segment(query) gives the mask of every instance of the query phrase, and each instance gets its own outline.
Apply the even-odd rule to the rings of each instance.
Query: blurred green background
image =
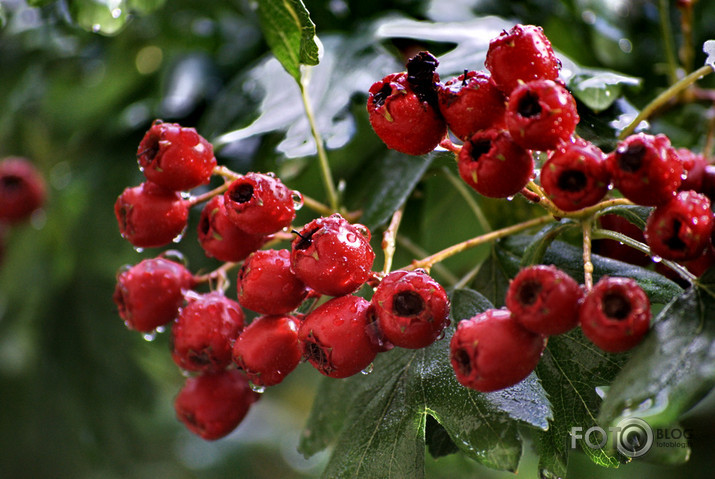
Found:
[[[299,434],[308,414],[319,374],[305,365],[263,397],[237,431],[227,438],[210,444],[192,436],[175,420],[172,402],[184,379],[169,357],[166,334],[149,341],[123,327],[111,298],[117,269],[157,254],[161,250],[136,251],[119,236],[112,205],[121,191],[142,181],[135,159],[137,144],[155,117],[195,127],[208,138],[249,125],[264,109],[270,114],[301,107],[294,84],[277,85],[263,70],[268,52],[250,1],[132,0],[2,1],[0,7],[0,157],[12,155],[30,157],[50,185],[47,206],[27,223],[3,231],[5,250],[0,267],[0,478],[221,478],[226,477],[269,478],[316,477],[325,461],[323,454],[307,460],[295,452]],[[363,73],[374,80],[402,64],[398,54],[407,41],[370,38],[377,22],[401,17],[434,22],[454,22],[494,14],[510,21],[543,25],[557,50],[585,66],[608,68],[644,79],[642,89],[631,92],[635,103],[646,100],[667,83],[656,1],[544,0],[515,1],[307,0],[319,37],[345,42],[354,60],[350,74]],[[342,91],[339,70],[316,103],[335,113],[324,122],[335,177],[364,184],[361,167],[385,149],[368,128],[361,92]],[[219,161],[237,171],[275,170],[290,186],[320,196],[322,192],[311,148],[300,139],[305,132],[293,132],[293,143],[286,145],[284,132],[290,125],[280,124],[219,151]],[[404,229],[428,252],[480,233],[450,208],[456,194],[442,176],[433,174],[420,189],[412,215],[404,220]],[[683,426],[695,429],[692,462],[677,468],[635,463],[617,471],[598,468],[576,452],[571,458],[572,477],[712,477],[715,422],[713,400],[707,400],[686,418]],[[680,146],[702,147],[707,129],[707,106],[693,104],[678,113],[678,122],[665,119],[657,125]],[[513,477],[487,470],[456,455],[434,461],[428,457],[428,477]],[[218,266],[202,255],[194,238],[198,211],[192,211],[192,221],[180,247],[194,272]],[[696,45],[715,36],[715,9],[704,0],[697,4]],[[537,477],[535,453],[527,449],[518,477]],[[277,106],[262,105],[261,87],[286,92]],[[445,42],[425,42],[434,52],[448,52],[455,46]],[[360,44],[366,39],[377,56],[378,71]],[[512,221],[514,214],[494,203],[502,222]],[[339,90],[343,104],[330,106],[330,95]],[[455,270],[465,266],[463,258],[447,266]],[[673,8],[671,21],[677,33],[677,11]],[[405,253],[395,265],[410,261]],[[458,228],[439,225],[447,219]]]

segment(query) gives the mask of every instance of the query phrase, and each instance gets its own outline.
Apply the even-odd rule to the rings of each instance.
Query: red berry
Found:
[[[140,166],[147,179],[168,189],[178,191],[191,189],[209,182],[213,171],[217,164],[212,145],[192,128],[183,127],[178,124],[167,123],[157,120],[153,124],[139,144],[137,158]]]
[[[606,239],[598,239],[593,241],[593,251],[599,255],[620,261],[636,265],[645,266],[652,262],[651,257],[631,247],[614,240]],[[645,244],[645,238],[642,230],[621,216],[614,214],[604,214],[599,217],[600,228],[610,230],[619,233]]]
[[[43,178],[33,164],[25,158],[15,157],[9,157],[0,161],[0,222],[11,223],[16,223],[27,219],[32,213],[43,205],[45,198],[45,184]]]
[[[583,293],[578,283],[567,274],[554,266],[537,265],[522,269],[511,282],[506,297],[506,305],[517,322],[530,331],[544,335],[553,335],[565,333],[574,328],[578,323],[578,316],[580,303]]]
[[[638,344],[649,329],[651,315],[649,298],[635,281],[629,278],[604,277],[600,279],[584,299],[580,312],[580,322],[584,335],[601,349],[607,352],[619,352],[628,350]]]
[[[647,244],[650,246],[652,254],[671,260],[693,260],[700,256],[710,243],[714,220],[709,199],[704,195],[691,191],[681,191],[667,203],[653,209],[648,219],[644,233]]]
[[[486,56],[485,65],[490,72],[496,84],[507,96],[521,83],[542,79],[557,80],[561,63],[556,57],[550,42],[544,33],[541,27],[530,25],[515,25],[512,29],[491,40]]]
[[[244,313],[238,303],[224,296],[222,292],[215,291],[210,293],[187,298],[188,304],[182,308],[176,320],[172,325],[171,338],[171,351],[174,362],[181,368],[188,371],[214,372],[224,369],[232,363],[232,346],[244,325]]]
[[[428,346],[438,339],[449,322],[449,302],[446,291],[440,284],[423,271],[394,271],[382,279],[372,298],[371,303],[377,318],[379,330],[388,341],[395,346],[412,349],[418,349]]]
[[[185,384],[175,399],[174,405],[178,419],[193,433],[207,440],[213,440],[221,438],[232,432],[240,423],[249,411],[251,405],[261,397],[250,388],[248,379],[244,373],[235,369],[230,369],[215,373],[205,374],[187,379]]]
[[[482,392],[490,392],[506,388],[518,383],[527,377],[535,368],[545,347],[546,337],[529,331],[516,322],[509,311],[504,309],[490,309],[469,319],[460,321],[450,343],[450,360],[458,381],[466,387]]]
[[[603,153],[595,145],[582,141],[563,143],[559,148],[550,153],[548,159],[542,167],[540,175],[541,183],[547,195],[558,208],[565,211],[573,211],[594,205],[607,194],[610,183],[610,176]]]
[[[368,332],[368,317],[367,313],[370,303],[361,297],[345,295],[330,300],[317,308],[306,316],[298,332],[298,337],[302,344],[303,356],[324,375],[335,378],[349,377],[368,367],[375,358],[377,351]]]
[[[238,299],[242,306],[249,309],[263,314],[276,315],[285,314],[297,308],[305,298],[308,292],[304,283],[293,272],[291,267],[289,250],[262,250],[255,252],[248,257],[238,274],[237,287]]]
[[[514,195],[523,189],[533,175],[534,162],[531,153],[514,142],[508,132],[504,130],[489,129],[474,134],[463,146],[458,157],[458,165],[459,173],[463,180],[483,196],[501,198]]]
[[[506,99],[503,94],[496,86],[488,73],[478,71],[469,71],[439,86],[438,90],[439,108],[450,130],[460,139],[465,141],[478,131],[491,128],[505,128]]]
[[[715,201],[715,165],[706,165],[703,175],[701,191],[704,194],[713,202]]]
[[[125,322],[128,328],[144,332],[150,332],[170,322],[177,316],[179,308],[183,301],[185,291],[193,287],[195,283],[192,275],[183,265],[163,258],[158,257],[145,260],[118,274],[113,299],[119,310],[119,315]]]
[[[436,92],[436,85],[439,81],[439,77],[435,72],[438,63],[435,57],[426,52],[421,52],[408,61],[407,72],[395,73],[388,75],[370,87],[367,102],[367,109],[371,126],[387,147],[409,155],[421,155],[431,152],[445,136],[447,130],[446,124],[439,111]]]
[[[579,120],[576,103],[569,91],[560,84],[550,80],[535,80],[521,85],[512,91],[508,102],[506,116],[506,124],[514,141],[527,149],[544,151],[554,149],[561,143],[569,139],[574,132]]]
[[[271,174],[249,173],[233,181],[224,195],[224,202],[229,219],[238,227],[250,234],[271,234],[289,226],[295,217],[296,201],[303,202],[300,194],[289,189],[277,178]]]
[[[685,176],[681,183],[679,190],[683,191],[692,190],[700,193],[703,192],[703,184],[707,162],[706,158],[702,154],[698,154],[686,148],[680,148],[676,150],[678,155],[682,162]]]
[[[298,338],[299,320],[292,316],[276,315],[274,316],[261,316],[255,319],[239,336],[233,348],[233,357],[238,367],[245,371],[252,383],[258,386],[271,386],[282,382],[285,377],[296,368],[302,358],[302,350]]]
[[[635,203],[646,206],[655,206],[666,203],[674,196],[682,181],[681,176],[683,169],[681,161],[665,135],[651,135],[640,133],[628,137],[619,143],[617,149],[607,156],[607,164],[612,176],[613,185],[627,198]]]
[[[181,235],[187,225],[189,209],[189,202],[181,197],[180,193],[169,190],[147,181],[138,186],[125,189],[115,203],[115,215],[118,222],[121,235],[136,247],[157,247],[165,245]]]
[[[262,247],[272,236],[258,235],[247,233],[234,224],[228,217],[225,207],[223,194],[212,198],[203,208],[198,225],[198,240],[206,255],[222,261],[238,262],[245,259],[248,255]]]
[[[370,231],[363,226],[351,224],[337,213],[327,217],[323,217],[313,220],[302,229],[292,243],[291,264],[296,276],[308,286],[321,294],[339,296],[354,292],[369,278],[375,255],[370,245]]]

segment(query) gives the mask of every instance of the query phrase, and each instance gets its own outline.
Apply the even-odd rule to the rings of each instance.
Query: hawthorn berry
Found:
[[[369,366],[377,355],[377,350],[368,332],[368,317],[367,313],[370,303],[363,298],[351,295],[345,295],[331,299],[308,314],[304,319],[298,331],[298,337],[302,346],[303,356],[323,375],[335,378],[344,378],[356,374]]]
[[[579,308],[583,293],[578,283],[566,273],[552,265],[536,265],[522,269],[511,282],[507,291],[505,302],[515,321],[528,330],[532,332],[544,335],[555,335],[565,333],[577,326],[579,317]]]
[[[252,404],[259,399],[260,395],[252,390],[247,376],[241,371],[236,369],[227,369],[214,373],[207,373],[188,378],[175,399],[174,405],[177,417],[191,432],[206,440],[214,440],[224,437],[236,429],[248,412]]]
[[[710,244],[710,238],[713,231],[714,218],[709,199],[704,195],[691,191],[681,191],[667,203],[653,209],[650,214],[644,231],[646,241],[650,248],[652,253],[666,259],[675,260],[692,260],[698,258]]]
[[[683,166],[674,148],[671,147],[670,141],[664,134],[652,135],[640,133],[629,136],[620,142],[615,150],[607,156],[607,164],[611,174],[614,186],[628,199],[640,205],[647,206],[655,206],[666,203],[674,196],[682,181]]]
[[[649,299],[640,286],[631,278],[610,277],[604,276],[594,285],[592,290],[585,296],[579,314],[579,320],[584,335],[603,351],[610,352],[622,352],[630,349],[640,342],[649,329],[651,316]]]
[[[459,322],[450,343],[450,360],[458,381],[466,387],[482,392],[490,392],[513,386],[527,377],[536,368],[546,344],[546,338],[522,327],[513,317],[511,312],[505,309],[490,309],[471,318]]]
[[[351,224],[337,213],[327,217],[317,218],[303,227],[291,244],[291,265],[295,275],[309,287],[319,293],[332,296],[339,296],[352,293],[365,283],[370,275],[375,255],[370,245],[370,231],[364,226]]]
[[[411,349],[418,349],[428,346],[438,339],[449,322],[449,300],[443,287],[424,271],[407,271],[402,270],[392,272],[382,279],[371,300],[371,304],[378,321],[377,325],[380,332],[389,342],[395,346]]]
[[[561,65],[554,52],[549,40],[540,26],[517,24],[508,31],[503,32],[497,37],[491,40],[487,51],[485,64],[496,84],[507,96],[521,83],[542,79],[557,80]]]
[[[491,128],[505,128],[506,99],[504,95],[496,86],[488,73],[479,71],[465,71],[465,73],[438,86],[439,109],[449,128],[455,136],[464,141],[468,139],[478,131]]]
[[[224,204],[229,218],[239,229],[252,234],[273,234],[291,225],[296,213],[296,203],[302,205],[302,197],[299,193],[289,189],[275,175],[251,172],[232,182],[224,194]]]
[[[46,196],[44,180],[37,169],[29,160],[19,157],[8,157],[0,161],[0,222],[12,224],[25,220],[36,210],[42,206]]]
[[[239,303],[228,298],[220,290],[204,294],[192,296],[186,295],[187,303],[180,311],[172,326],[171,333],[171,352],[174,362],[181,368],[188,371],[215,372],[226,368],[232,361],[232,345],[244,326],[244,314]]]
[[[136,247],[159,247],[167,244],[181,235],[187,225],[189,210],[189,202],[181,197],[179,192],[166,189],[154,183],[147,181],[138,186],[125,189],[115,202],[114,208],[121,235]]]
[[[170,322],[177,316],[186,291],[190,289],[195,285],[195,281],[191,273],[182,264],[160,257],[143,260],[118,274],[113,299],[118,308],[120,317],[124,320],[128,328],[143,332],[150,332]]]
[[[261,248],[272,236],[266,235],[258,235],[245,232],[233,223],[228,217],[225,206],[223,194],[212,197],[203,207],[198,225],[198,239],[201,246],[207,256],[223,261],[237,262],[243,260],[253,252]]]
[[[139,165],[147,179],[165,188],[176,191],[188,190],[209,182],[213,171],[217,164],[212,145],[192,128],[184,127],[174,123],[165,123],[160,120],[156,120],[145,134],[138,147],[137,158]]]
[[[285,314],[297,308],[304,300],[308,292],[306,285],[293,272],[291,268],[290,251],[286,249],[276,250],[257,250],[247,258],[238,274],[237,285],[237,297],[242,306],[262,314],[276,315]]]
[[[238,367],[245,371],[251,382],[257,386],[271,386],[282,382],[285,377],[296,368],[302,357],[303,352],[298,339],[298,330],[300,322],[296,317],[283,315],[266,315],[254,319],[239,336],[235,343],[233,350],[233,358]]]
[[[522,190],[532,177],[534,168],[534,163],[531,153],[520,146],[513,141],[507,130],[488,129],[475,133],[463,146],[458,156],[458,167],[459,173],[463,180],[479,193],[487,197],[502,198],[512,196]]]
[[[554,149],[561,143],[569,139],[574,132],[579,119],[575,100],[567,89],[560,84],[551,80],[536,80],[522,84],[514,89],[509,97],[506,114],[506,125],[514,141],[527,149],[544,151]]]
[[[704,155],[696,153],[689,149],[685,148],[677,148],[677,154],[682,162],[685,178],[683,178],[679,189],[682,191],[693,190],[700,193],[703,192],[703,185],[706,168],[708,164]]]
[[[605,196],[610,185],[610,174],[606,165],[605,158],[601,150],[591,143],[583,141],[575,141],[562,144],[550,153],[540,172],[541,184],[546,194],[557,207],[565,211],[572,211],[594,205]]]

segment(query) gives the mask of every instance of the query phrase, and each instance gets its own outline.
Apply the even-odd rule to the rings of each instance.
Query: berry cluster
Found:
[[[288,189],[275,175],[252,172],[241,175],[218,166],[210,144],[192,128],[156,121],[140,143],[137,158],[147,181],[136,187],[124,189],[114,207],[121,234],[137,248],[164,246],[186,229],[189,208],[204,202],[198,225],[198,239],[206,255],[224,263],[212,273],[194,276],[181,261],[166,253],[120,270],[113,298],[127,327],[151,336],[169,327],[171,358],[189,377],[174,401],[177,416],[193,433],[210,440],[222,437],[236,428],[266,387],[277,385],[304,360],[326,376],[341,379],[369,369],[377,353],[396,347],[422,349],[438,339],[449,322],[449,303],[445,289],[423,270],[399,270],[384,274],[371,271],[375,255],[370,243],[371,233],[366,227],[350,222],[338,213],[321,216],[294,230],[292,224],[303,201],[301,193]],[[223,176],[223,185],[193,197],[189,190],[209,183],[213,175]],[[237,267],[236,299],[227,297],[227,271]],[[371,300],[357,294],[365,283],[375,288]],[[289,246],[280,250],[269,247],[290,239]],[[209,284],[209,291],[200,291],[201,284]],[[256,314],[250,322],[246,310]]]

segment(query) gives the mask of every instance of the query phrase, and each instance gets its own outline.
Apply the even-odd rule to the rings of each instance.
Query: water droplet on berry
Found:
[[[180,194],[181,198],[185,200],[189,200],[192,196],[190,192],[186,191],[181,191]]]
[[[366,375],[368,375],[372,373],[374,369],[374,364],[372,363],[370,363],[367,367],[362,370],[361,369],[361,374]]]
[[[179,243],[183,238],[185,234],[186,230],[186,228],[184,228],[177,236],[172,239],[172,242],[175,243]]]
[[[143,333],[143,335],[142,336],[145,341],[151,342],[155,340],[157,336],[157,332],[156,330],[148,333]]]
[[[659,256],[656,255],[652,256],[652,261],[656,263],[660,263],[662,260],[663,259]]]
[[[181,373],[183,377],[188,378],[192,377],[192,372],[188,370],[182,369],[181,368]]]
[[[252,382],[249,382],[249,387],[250,385],[251,390],[259,394],[261,394],[265,392],[265,386],[257,385]]]
[[[508,202],[509,201],[513,201],[514,197],[515,196],[510,196],[506,198]]]
[[[446,332],[445,330],[442,330],[438,337],[436,339],[437,341],[442,340],[445,338]]]
[[[264,176],[272,177],[270,178],[275,178],[276,176],[277,175],[273,172],[268,172],[264,174],[266,175]]]
[[[292,193],[293,206],[296,211],[300,210],[304,204],[304,200],[302,194],[299,192],[294,190]]]
[[[161,257],[181,264],[187,267],[188,265],[188,261],[184,254],[180,250],[170,249],[160,254]]]
[[[165,326],[158,326],[155,330],[156,333],[160,334],[165,332],[166,330]]]

